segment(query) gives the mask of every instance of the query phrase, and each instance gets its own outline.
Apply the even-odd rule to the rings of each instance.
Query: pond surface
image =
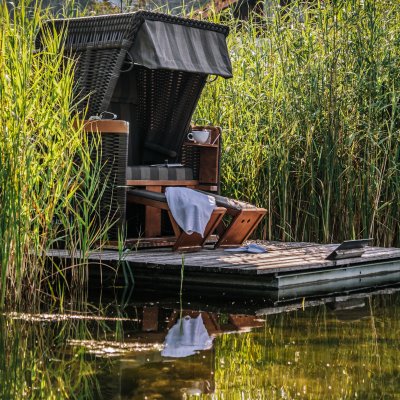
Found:
[[[400,291],[391,289],[379,292],[290,305],[242,304],[231,302],[227,304],[196,304],[183,300],[181,309],[178,299],[139,299],[104,301],[94,301],[78,308],[71,305],[71,312],[31,314],[7,313],[0,318],[0,393],[2,399],[42,398],[47,399],[75,398],[80,399],[346,399],[389,399],[400,398]]]

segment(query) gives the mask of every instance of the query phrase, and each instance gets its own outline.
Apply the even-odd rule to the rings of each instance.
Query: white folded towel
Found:
[[[173,217],[179,226],[188,234],[195,232],[199,233],[203,238],[206,226],[209,221],[213,211],[216,206],[214,197],[203,194],[191,189],[180,187],[167,187],[165,193],[167,202]]]

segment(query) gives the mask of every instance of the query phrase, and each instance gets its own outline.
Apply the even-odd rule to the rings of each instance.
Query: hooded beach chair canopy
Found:
[[[160,21],[145,20],[142,25],[132,46],[130,53],[135,63],[151,69],[162,69],[200,73],[210,75],[218,75],[227,78],[232,77],[232,69],[229,57],[224,34],[219,32],[176,24],[167,23]]]
[[[129,121],[130,125],[128,165],[138,165],[169,161],[178,161],[183,142],[190,128],[190,122],[198,100],[209,75],[217,75],[226,78],[232,77],[232,68],[226,43],[226,37],[229,31],[227,27],[222,25],[163,14],[144,11],[129,13],[56,20],[48,21],[39,32],[36,42],[38,48],[43,46],[43,31],[65,31],[64,55],[77,59],[75,73],[77,106],[79,112],[86,112],[86,118],[107,111],[113,112],[121,119]]]

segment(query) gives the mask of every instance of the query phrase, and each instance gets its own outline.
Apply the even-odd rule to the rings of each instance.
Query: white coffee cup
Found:
[[[210,132],[207,130],[202,130],[200,131],[194,131],[190,132],[187,136],[188,140],[193,141],[200,144],[204,144],[209,143]]]

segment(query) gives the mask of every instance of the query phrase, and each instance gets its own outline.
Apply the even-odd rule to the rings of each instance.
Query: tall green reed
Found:
[[[353,238],[374,237],[379,245],[399,245],[400,180],[399,175],[399,145],[400,41],[400,4],[390,1],[352,0],[324,2],[293,2],[286,7],[271,6],[265,16],[251,14],[249,21],[238,22],[230,14],[214,15],[212,19],[226,23],[232,28],[228,41],[233,67],[234,78],[226,81],[221,79],[207,85],[197,109],[195,119],[221,124],[223,128],[222,183],[224,193],[252,201],[269,209],[262,231],[263,237],[269,239],[330,242]]]
[[[85,260],[89,248],[94,247],[107,229],[107,222],[101,230],[93,221],[99,203],[96,199],[100,166],[90,160],[91,147],[84,139],[82,125],[74,111],[74,96],[73,61],[63,58],[63,36],[52,30],[43,35],[43,49],[39,51],[34,48],[35,37],[46,15],[36,3],[22,1],[10,13],[4,2],[0,8],[0,123],[2,133],[0,137],[0,257],[0,307],[13,301],[19,302],[23,299],[37,300],[46,288],[54,294],[53,277],[63,272],[57,265],[47,270],[45,263],[45,254],[49,247],[61,239],[69,250],[79,248],[84,251],[78,256],[80,262],[72,269],[73,282],[83,284],[87,277],[87,266]]]

